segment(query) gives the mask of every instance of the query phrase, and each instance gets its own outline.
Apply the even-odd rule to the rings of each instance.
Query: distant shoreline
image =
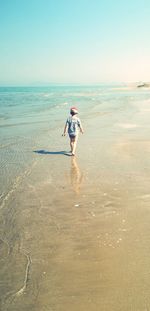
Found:
[[[77,83],[52,83],[48,84],[26,85],[0,85],[0,89],[7,89],[5,88],[13,89],[17,88],[19,89],[26,88],[30,89],[43,88],[49,88],[53,87],[56,88],[60,87],[64,88],[67,87],[75,87],[73,88],[80,87],[90,88],[99,87],[113,88],[115,90],[128,90],[144,88],[145,89],[150,89],[150,82],[140,82],[122,83],[113,82],[111,83],[97,83],[93,84]]]

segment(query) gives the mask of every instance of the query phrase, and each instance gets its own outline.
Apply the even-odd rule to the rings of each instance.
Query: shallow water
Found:
[[[7,119],[1,123],[2,135],[0,152],[2,174],[1,191],[0,226],[0,286],[1,310],[6,311],[34,310],[39,311],[49,311],[84,310],[95,311],[99,310],[110,311],[128,310],[143,311],[150,309],[150,281],[149,277],[150,237],[149,231],[150,213],[150,195],[149,190],[150,178],[149,107],[149,91],[130,90],[120,91],[110,88],[81,88],[54,89],[16,90],[15,94],[7,94],[12,102],[23,100],[25,106],[28,101],[28,107],[20,107],[14,114],[14,120],[8,108],[3,106],[3,113]],[[79,138],[77,154],[75,158],[68,156],[69,146],[67,138],[62,138],[61,134],[68,107],[78,101],[85,130],[85,134]],[[1,97],[7,97],[4,89]],[[45,104],[45,97],[50,99]],[[42,109],[44,105],[48,105],[46,109]],[[39,95],[40,101],[36,102]]]

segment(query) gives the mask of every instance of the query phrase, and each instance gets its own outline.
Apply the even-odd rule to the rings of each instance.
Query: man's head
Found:
[[[78,114],[78,111],[76,107],[71,107],[70,110],[70,114],[73,115]]]

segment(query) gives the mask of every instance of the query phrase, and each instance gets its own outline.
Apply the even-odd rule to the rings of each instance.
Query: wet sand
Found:
[[[150,280],[149,276],[150,240],[149,226],[150,220],[150,195],[149,191],[150,177],[150,143],[148,137],[148,116],[137,105],[137,110],[131,120],[119,119],[115,121],[115,114],[109,113],[100,115],[94,114],[84,119],[85,134],[79,138],[77,154],[75,158],[65,154],[68,150],[68,140],[59,136],[60,129],[54,131],[54,135],[58,138],[56,146],[49,147],[48,137],[45,142],[45,148],[31,150],[33,163],[20,178],[15,180],[11,192],[4,198],[0,211],[0,263],[1,267],[0,276],[1,310],[6,311],[67,311],[95,311],[99,310],[110,311],[145,311],[150,309]]]

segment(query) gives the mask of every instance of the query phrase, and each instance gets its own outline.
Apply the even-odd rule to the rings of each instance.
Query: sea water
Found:
[[[87,310],[92,311],[103,310],[107,311],[148,310],[150,305],[149,258],[150,254],[149,247],[150,240],[149,231],[150,214],[149,210],[150,200],[149,188],[150,176],[150,146],[149,139],[150,93],[149,89],[130,88],[108,85],[98,86],[65,86],[0,88],[0,166],[1,170],[0,181],[1,196],[0,219],[0,304],[2,311],[31,311],[60,310],[82,311]],[[84,129],[84,135],[79,137],[76,157],[69,157],[69,140],[61,136],[71,106],[77,106]]]
[[[149,92],[140,90],[124,91],[112,86],[70,86],[58,87],[0,87],[0,128],[1,132],[0,139],[1,178],[1,195],[5,194],[11,187],[13,179],[20,174],[32,161],[32,150],[40,147],[46,137],[50,135],[54,129],[59,129],[60,135],[66,118],[69,113],[70,106],[76,105],[80,111],[80,115],[84,119],[92,118],[95,115],[109,114],[116,111],[111,118],[107,118],[107,122],[112,122],[112,126],[118,123],[118,127],[129,127],[137,108],[134,104],[140,102],[141,107],[143,101],[149,100]],[[124,125],[124,117],[126,122],[127,117],[129,120],[129,125]],[[100,122],[102,123],[106,118],[101,118]],[[52,143],[51,138],[48,143]],[[134,127],[133,123],[130,127]],[[141,128],[139,131],[141,136]],[[107,130],[106,129],[105,134],[106,137]]]
[[[54,129],[59,129],[59,135],[63,130],[62,128],[67,117],[71,106],[77,105],[81,114],[88,115],[88,108],[99,104],[108,94],[106,88],[98,87],[69,87],[39,87],[35,88],[29,87],[8,87],[0,88],[0,131],[1,129],[0,144],[1,172],[1,195],[5,195],[11,188],[14,178],[23,172],[31,163],[33,159],[32,155],[32,151],[41,147],[41,143],[43,144],[44,139],[49,135],[49,143],[52,144],[52,140],[57,140],[57,137],[52,139],[51,134]]]

